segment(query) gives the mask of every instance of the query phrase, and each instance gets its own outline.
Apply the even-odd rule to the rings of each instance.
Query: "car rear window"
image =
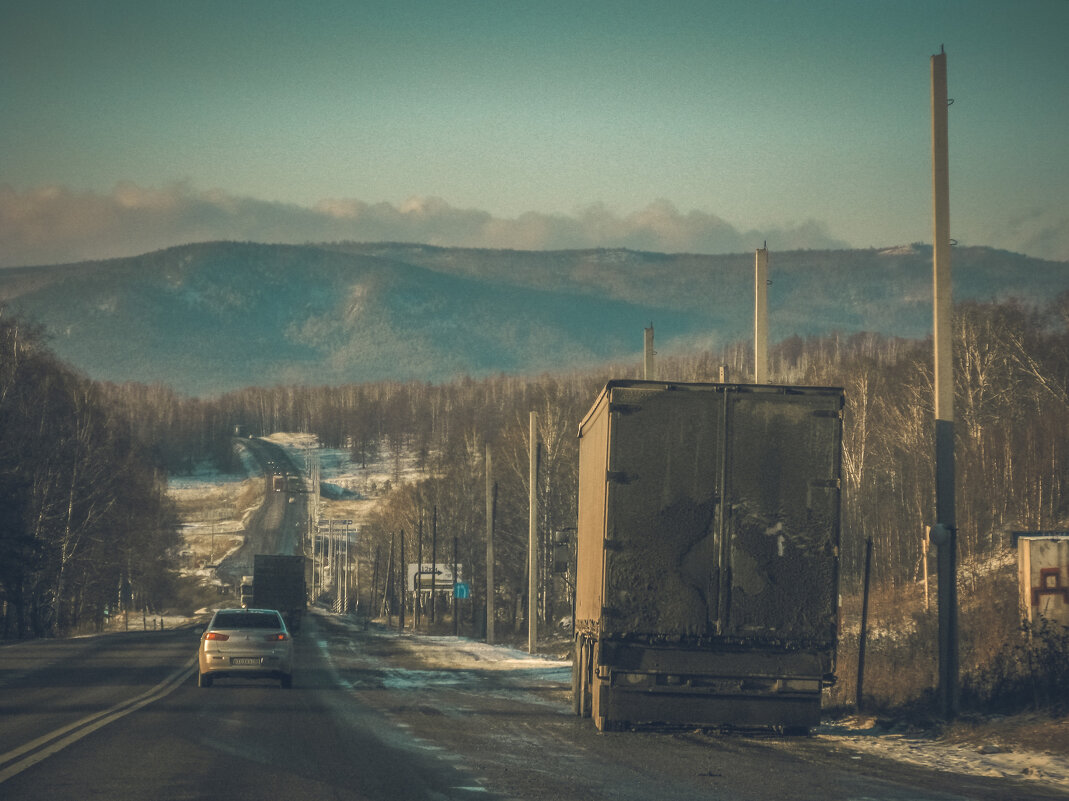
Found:
[[[242,629],[246,628],[263,629],[278,629],[282,627],[278,614],[257,612],[227,612],[216,614],[211,627],[215,629]]]

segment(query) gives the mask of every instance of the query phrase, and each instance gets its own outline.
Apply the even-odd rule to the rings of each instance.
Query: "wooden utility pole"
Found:
[[[654,340],[654,328],[651,321],[650,327],[644,329],[644,351],[643,376],[645,380],[656,380]]]
[[[458,602],[457,591],[457,584],[459,580],[458,571],[458,536],[454,534],[453,541],[453,552],[452,567],[453,585],[452,602],[453,632],[454,636],[458,636],[459,632]]]
[[[488,644],[494,644],[495,640],[494,623],[495,616],[494,579],[494,513],[491,448],[488,442],[485,448],[485,480],[486,502],[486,640]]]
[[[867,642],[868,612],[871,572],[872,550],[872,540],[870,536],[866,541],[863,589],[862,611],[859,638],[856,695],[855,703],[858,711],[862,711],[863,703],[863,696],[864,674]]]
[[[765,247],[755,250],[755,306],[754,329],[754,384],[760,384],[768,383],[768,312],[767,300],[768,278],[768,252],[766,243]]]
[[[432,628],[436,622],[436,586],[438,569],[437,568],[437,506],[434,504],[432,515],[432,555],[431,559],[432,563],[431,589],[430,606],[430,623]]]
[[[528,616],[528,649],[530,654],[536,652],[537,632],[537,612],[538,608],[537,575],[538,562],[537,541],[537,425],[538,417],[537,412],[530,412],[529,433],[529,547]]]
[[[421,626],[422,620],[422,606],[423,596],[422,587],[423,565],[423,511],[421,507],[419,511],[418,527],[417,562],[417,567],[414,579],[414,628],[417,629]]]
[[[958,704],[958,666],[957,573],[954,428],[954,389],[951,315],[952,311],[949,203],[948,110],[946,54],[942,52],[931,57],[932,176],[933,190],[933,255],[935,435],[936,499],[936,525],[932,527],[932,538],[937,546],[939,644],[939,694],[943,716],[949,719],[956,716]]]

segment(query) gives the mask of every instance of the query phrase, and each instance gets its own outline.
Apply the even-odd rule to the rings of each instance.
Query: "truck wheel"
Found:
[[[592,716],[592,698],[591,694],[592,676],[592,644],[583,637],[579,651],[579,662],[580,666],[579,677],[579,691],[577,695],[579,717],[588,718]]]
[[[574,715],[582,717],[581,688],[582,654],[582,650],[579,639],[577,639],[574,646],[573,653],[573,661],[571,677],[572,683],[572,707]]]
[[[204,673],[198,673],[198,688],[210,688],[212,685],[212,677]]]

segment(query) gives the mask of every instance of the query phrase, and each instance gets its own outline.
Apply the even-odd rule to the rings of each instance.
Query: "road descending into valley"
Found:
[[[348,618],[311,613],[298,637],[294,689],[282,690],[275,681],[223,679],[207,690],[196,687],[193,665],[198,629],[118,633],[67,640],[34,641],[0,647],[0,798],[21,801],[172,799],[403,799],[510,799],[588,801],[764,801],[768,799],[834,799],[923,800],[1065,798],[1056,789],[1017,781],[934,773],[847,751],[821,739],[681,730],[602,733],[571,714],[567,662],[532,661],[531,670],[479,662],[486,645],[420,637],[361,625]],[[471,658],[460,667],[452,656],[468,648]]]
[[[217,576],[235,587],[240,583],[241,576],[252,574],[254,554],[301,554],[303,545],[302,540],[306,530],[308,508],[306,491],[293,492],[294,478],[303,486],[299,470],[280,446],[267,440],[249,438],[240,440],[241,445],[252,457],[263,474],[264,486],[264,498],[261,504],[245,521],[245,543],[233,553],[221,560],[216,572]],[[284,489],[276,492],[274,488],[276,475],[281,478]]]

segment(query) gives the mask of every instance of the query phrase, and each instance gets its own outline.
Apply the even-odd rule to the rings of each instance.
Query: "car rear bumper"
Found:
[[[202,654],[199,659],[199,667],[200,673],[214,677],[231,676],[258,676],[279,678],[283,676],[292,674],[292,662],[286,659],[272,656],[255,657],[247,656],[235,656],[211,654]]]

